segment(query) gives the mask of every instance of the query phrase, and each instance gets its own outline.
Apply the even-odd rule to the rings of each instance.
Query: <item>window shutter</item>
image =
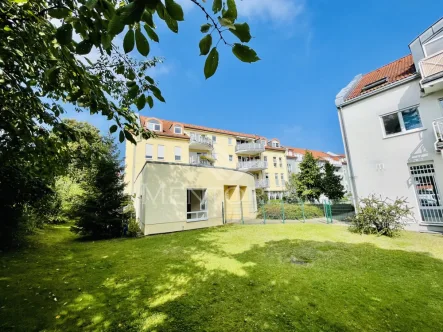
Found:
[[[153,145],[151,144],[146,144],[146,158],[151,159],[152,159],[153,155]]]
[[[165,147],[162,145],[158,145],[158,154],[157,158],[162,160],[164,159],[165,151]]]

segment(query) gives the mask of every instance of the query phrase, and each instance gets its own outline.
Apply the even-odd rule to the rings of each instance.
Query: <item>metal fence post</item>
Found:
[[[304,205],[304,201],[302,201],[302,208],[303,222],[304,223],[306,218],[305,215]]]
[[[222,202],[222,223],[225,224],[224,211],[224,202]]]
[[[284,203],[282,199],[281,204],[282,220],[283,225],[285,222],[285,216]]]
[[[243,211],[242,201],[240,201],[241,219],[242,224],[244,224]]]
[[[329,213],[330,221],[331,225],[333,223],[332,212],[331,204],[329,201],[328,206]]]
[[[262,207],[264,220],[263,223],[266,224],[266,212],[265,205],[264,203]]]

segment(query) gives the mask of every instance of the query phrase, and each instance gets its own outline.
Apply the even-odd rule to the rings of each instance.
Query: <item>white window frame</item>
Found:
[[[280,148],[279,143],[278,141],[272,141],[272,147],[278,148],[279,146]]]
[[[284,173],[281,173],[281,186],[283,187],[285,182],[284,175]]]
[[[213,144],[217,142],[217,137],[214,135],[212,135],[212,140]]]
[[[425,55],[425,57],[430,57],[436,54],[443,52],[443,49],[437,52],[431,54],[427,54],[426,45],[431,44],[443,38],[443,36],[440,36],[440,37],[433,39],[427,42],[422,45],[423,46],[423,50]]]
[[[228,145],[232,145],[232,138],[229,137],[228,140]]]
[[[177,125],[175,125],[174,128],[174,134],[182,134],[183,132],[183,128],[181,126]],[[179,129],[179,132],[176,132],[176,129]]]
[[[164,160],[165,158],[165,146],[163,145],[158,145],[157,150],[157,159],[160,160]]]
[[[188,214],[191,213],[199,213],[203,216],[201,218],[189,219],[185,218],[187,222],[195,222],[208,220],[209,213],[208,202],[208,192],[207,188],[187,188],[187,204],[189,204],[192,191],[197,190],[204,192],[200,201],[200,211],[185,212]]]
[[[176,147],[178,146],[174,147],[174,161],[181,161],[182,159],[182,151],[181,147]],[[178,156],[178,160],[177,158]]]
[[[423,123],[420,110],[418,105],[414,105],[409,107],[408,107],[392,112],[386,113],[379,115],[379,119],[382,130],[383,138],[387,138],[399,136],[410,133],[421,131],[426,129],[423,124]],[[410,130],[406,130],[402,114],[403,111],[406,111],[411,109],[416,108],[418,113],[420,117],[421,125],[421,127],[412,129]],[[386,116],[392,115],[393,114],[397,114],[398,119],[399,119],[401,131],[397,133],[391,134],[386,134],[383,118]]]
[[[145,147],[145,158],[149,160],[152,160],[153,158],[153,145],[151,144],[146,144]],[[148,152],[148,147],[150,147],[150,150],[151,154],[149,157]]]
[[[273,166],[276,167],[277,167],[277,157],[273,157]]]
[[[276,185],[277,187],[280,186],[279,182],[279,178],[278,173],[275,173],[275,177],[274,175]]]
[[[149,120],[148,121],[148,129],[152,131],[161,131],[161,122],[157,120],[153,119]],[[156,126],[158,126],[158,129],[156,129]],[[151,127],[152,124],[152,129]]]
[[[279,157],[279,167],[282,168],[283,166],[282,157]]]
[[[229,161],[232,162],[233,160],[233,155],[229,155]]]

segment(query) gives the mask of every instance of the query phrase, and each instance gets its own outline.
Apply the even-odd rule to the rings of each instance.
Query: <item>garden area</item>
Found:
[[[27,246],[17,251],[0,253],[0,331],[60,330],[69,331],[113,330],[154,331],[296,331],[443,331],[443,237],[438,235],[403,232],[395,238],[350,233],[345,226],[297,223],[265,225],[230,225],[214,228],[132,239],[117,239],[97,241],[87,241],[70,231],[68,225],[48,226],[29,237]]]

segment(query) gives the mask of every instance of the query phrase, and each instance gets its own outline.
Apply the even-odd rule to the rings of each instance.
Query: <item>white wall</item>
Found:
[[[390,198],[405,197],[416,213],[417,220],[419,220],[418,205],[409,171],[408,165],[430,161],[434,163],[437,181],[440,191],[443,189],[443,159],[440,154],[436,154],[433,144],[435,140],[432,125],[433,120],[443,116],[443,111],[439,103],[439,98],[443,98],[443,92],[422,97],[420,92],[419,79],[410,82],[343,107],[342,112],[342,118],[347,137],[349,151],[348,162],[352,168],[355,178],[356,192],[359,198],[375,193]],[[394,137],[384,138],[380,115],[381,115],[415,105],[419,105],[419,110],[424,130]]]

